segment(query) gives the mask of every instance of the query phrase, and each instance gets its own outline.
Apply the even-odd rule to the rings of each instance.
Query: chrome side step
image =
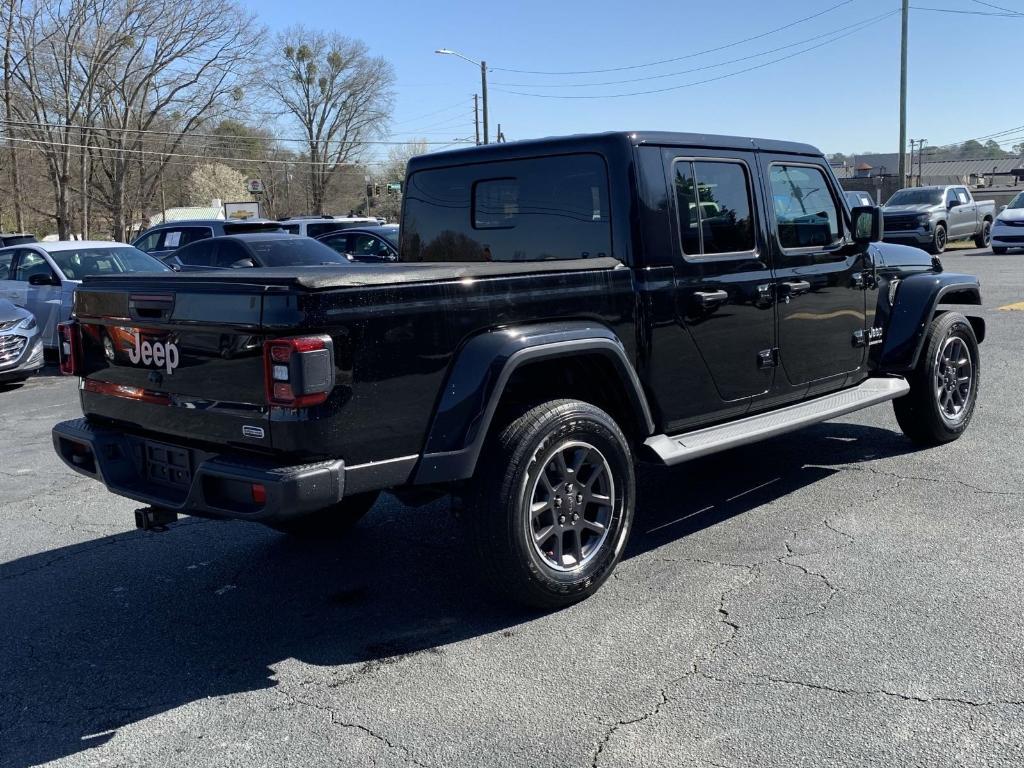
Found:
[[[909,391],[909,384],[902,378],[869,378],[857,386],[789,406],[720,425],[673,436],[657,435],[646,440],[645,444],[655,452],[665,464],[672,465],[702,456],[768,438],[846,414],[863,408],[900,397]]]

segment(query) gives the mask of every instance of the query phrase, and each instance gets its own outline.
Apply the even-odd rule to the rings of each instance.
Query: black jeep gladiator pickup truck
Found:
[[[891,400],[907,437],[924,446],[954,440],[967,428],[977,399],[984,321],[952,306],[981,304],[977,278],[943,271],[940,261],[915,248],[884,243],[879,208],[849,208],[825,158],[811,145],[691,133],[590,134],[421,155],[408,164],[398,264],[246,270],[88,279],[76,293],[74,319],[60,328],[63,371],[79,376],[83,418],[55,426],[54,448],[70,467],[147,506],[136,514],[141,527],[185,514],[259,521],[290,533],[338,532],[359,519],[385,488],[403,496],[454,491],[460,495],[484,579],[519,601],[552,609],[587,597],[607,578],[623,552],[634,514],[634,463],[640,460],[674,464]]]

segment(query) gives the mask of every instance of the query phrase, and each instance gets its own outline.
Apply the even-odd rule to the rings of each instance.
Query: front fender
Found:
[[[929,273],[912,274],[900,281],[894,305],[889,310],[889,316],[884,335],[884,340],[878,362],[878,368],[885,372],[905,372],[915,368],[924,342],[926,330],[936,313],[939,304],[981,305],[980,284],[976,277],[957,273]],[[980,318],[971,318],[972,323],[978,331],[979,341],[984,338],[984,324]]]
[[[434,483],[469,478],[472,474],[495,411],[506,384],[514,371],[522,364],[549,357],[596,353],[607,356],[622,379],[635,411],[650,433],[654,431],[654,423],[641,384],[619,338],[606,326],[582,321],[556,324],[536,324],[487,332],[471,338],[462,348],[450,370],[428,434],[422,459],[415,477],[415,483]]]

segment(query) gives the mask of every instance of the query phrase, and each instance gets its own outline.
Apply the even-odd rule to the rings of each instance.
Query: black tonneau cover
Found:
[[[486,262],[406,263],[383,265],[357,264],[333,267],[289,267],[195,271],[176,273],[136,273],[119,276],[85,277],[85,285],[108,286],[131,285],[156,278],[172,289],[175,285],[205,283],[259,286],[291,286],[311,290],[321,290],[422,282],[435,282],[464,279],[522,275],[540,273],[612,269],[623,266],[620,261],[611,257],[600,258],[522,262]]]

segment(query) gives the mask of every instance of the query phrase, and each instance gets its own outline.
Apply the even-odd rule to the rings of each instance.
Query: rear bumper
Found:
[[[52,431],[54,447],[61,459],[73,470],[103,483],[112,492],[149,505],[185,514],[272,522],[297,517],[341,502],[345,489],[345,465],[341,459],[291,466],[283,466],[252,457],[230,456],[155,441],[91,424],[83,418],[57,424]],[[169,473],[163,464],[160,473],[167,479],[155,479],[147,466],[154,449],[161,451],[168,449],[176,455]],[[262,492],[254,494],[253,485],[262,486]]]

